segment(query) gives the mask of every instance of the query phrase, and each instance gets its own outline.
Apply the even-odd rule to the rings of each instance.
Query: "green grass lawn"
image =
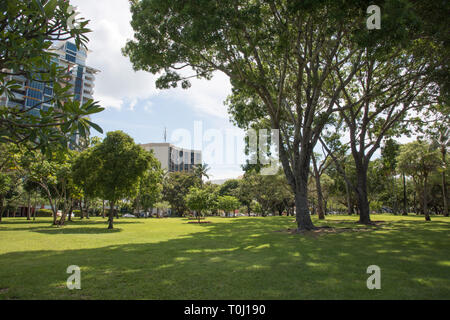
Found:
[[[77,219],[63,228],[51,227],[51,218],[39,218],[33,223],[21,218],[5,218],[0,226],[0,300],[5,299],[450,299],[450,219],[432,217],[432,222],[425,222],[423,217],[378,215],[371,218],[386,222],[367,231],[301,235],[278,231],[296,227],[292,217],[240,218],[208,218],[211,224],[187,224],[187,219],[176,218],[158,219],[116,219],[114,230],[107,230],[105,220],[98,218],[81,221]],[[81,290],[68,290],[66,286],[67,275],[66,270],[69,265],[78,265],[81,269]],[[315,224],[336,227],[366,228],[354,223],[356,217],[336,216]],[[366,272],[368,265],[378,265],[381,269],[381,290],[367,290],[366,281],[369,276]]]

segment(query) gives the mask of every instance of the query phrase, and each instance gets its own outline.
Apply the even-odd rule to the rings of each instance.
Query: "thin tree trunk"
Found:
[[[103,200],[102,205],[102,217],[105,218],[106,217],[105,214],[105,200]]]
[[[321,220],[325,219],[325,216],[323,206],[323,196],[321,186],[320,175],[318,170],[315,156],[312,153],[312,159],[314,172],[314,176],[316,185],[317,201],[317,211],[319,220]]]
[[[431,219],[428,211],[427,190],[427,181],[428,177],[426,175],[424,179],[423,192],[423,209],[426,221],[431,221]]]
[[[137,205],[136,203],[137,209],[137,217],[140,218],[140,196],[138,193],[137,200]]]
[[[110,201],[110,209],[108,223],[108,229],[113,229],[114,209],[115,211],[114,206],[114,202],[112,201]]]
[[[31,191],[28,195],[28,199],[27,214],[27,219],[28,221],[31,220]]]
[[[353,213],[353,205],[351,200],[351,196],[350,189],[351,189],[347,182],[345,181],[346,196],[347,208],[348,215],[352,215]]]
[[[68,221],[72,221],[73,210],[74,204],[74,200],[71,201],[71,205],[68,215]]]
[[[393,175],[392,188],[392,193],[393,199],[392,210],[394,215],[397,215],[397,198],[396,196],[395,175]]]
[[[85,209],[86,219],[90,219],[89,212],[89,202],[85,196],[84,201]]]
[[[35,192],[35,197],[33,205],[33,221],[35,221],[36,215],[37,199],[37,192]]]
[[[403,174],[403,215],[406,216],[407,216],[408,212],[407,211],[407,205],[406,188],[406,178],[404,172]]]
[[[444,169],[442,172],[442,184],[443,204],[443,214],[446,218],[447,217],[449,216],[448,207],[448,197],[447,193],[446,176],[446,169],[445,171],[446,165],[446,148],[444,145],[441,149],[443,163],[444,165]]]
[[[0,206],[1,204],[0,211],[0,224],[2,221],[2,217],[6,207],[5,205],[4,198],[2,197],[0,197]]]

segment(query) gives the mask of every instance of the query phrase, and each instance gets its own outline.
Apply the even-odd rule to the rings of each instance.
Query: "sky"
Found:
[[[100,70],[95,79],[94,97],[106,110],[92,117],[93,121],[101,126],[105,132],[121,130],[128,134],[138,143],[164,142],[164,132],[167,127],[167,141],[181,147],[199,149],[203,150],[203,160],[211,167],[209,174],[211,180],[235,178],[243,174],[241,166],[245,159],[240,144],[236,143],[233,159],[225,159],[227,152],[224,141],[231,135],[243,135],[243,131],[233,126],[230,121],[224,101],[231,92],[231,86],[227,77],[220,73],[215,74],[211,81],[194,79],[191,89],[185,90],[180,88],[164,90],[158,90],[155,86],[156,75],[141,71],[135,72],[128,58],[123,56],[121,51],[127,40],[133,38],[133,31],[130,25],[131,17],[128,0],[73,0],[69,3],[75,7],[80,16],[91,21],[88,26],[92,31],[89,35],[87,65]],[[180,139],[178,134],[183,133],[190,135],[192,139]],[[202,126],[202,131],[197,130],[194,138],[194,127]],[[93,131],[94,135],[104,136]],[[217,146],[224,146],[219,151]]]

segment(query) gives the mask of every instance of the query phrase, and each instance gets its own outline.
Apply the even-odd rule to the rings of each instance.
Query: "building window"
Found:
[[[76,52],[78,51],[77,46],[74,44],[70,42],[66,42],[66,49],[69,50]]]
[[[66,60],[71,61],[69,62],[74,62],[75,64],[76,60],[75,56],[74,56],[67,54],[66,55]]]

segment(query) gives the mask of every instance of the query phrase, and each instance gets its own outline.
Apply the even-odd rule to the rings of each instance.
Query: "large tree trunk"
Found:
[[[311,219],[309,210],[307,197],[304,192],[300,191],[295,193],[296,215],[296,220],[298,227],[298,231],[305,230],[311,230],[315,229]]]
[[[296,161],[291,171],[291,168],[288,155],[281,142],[279,150],[279,155],[287,179],[293,191],[295,199],[296,215],[297,231],[312,230],[316,229],[311,219],[308,204],[308,178],[310,167],[310,157],[312,153],[313,146],[302,149],[300,154],[295,154]]]
[[[309,168],[309,162],[303,166],[303,170],[297,176],[297,187],[295,191],[296,218],[296,220],[299,231],[304,230],[311,230],[316,229],[312,222],[309,210],[308,201],[307,187]]]
[[[370,208],[368,200],[367,191],[367,173],[368,165],[357,163],[356,167],[357,181],[357,193],[359,213],[360,216],[359,223],[367,224],[371,224],[370,213]]]
[[[113,229],[114,210],[114,202],[112,201],[110,201],[110,207],[108,223],[108,229]]]

